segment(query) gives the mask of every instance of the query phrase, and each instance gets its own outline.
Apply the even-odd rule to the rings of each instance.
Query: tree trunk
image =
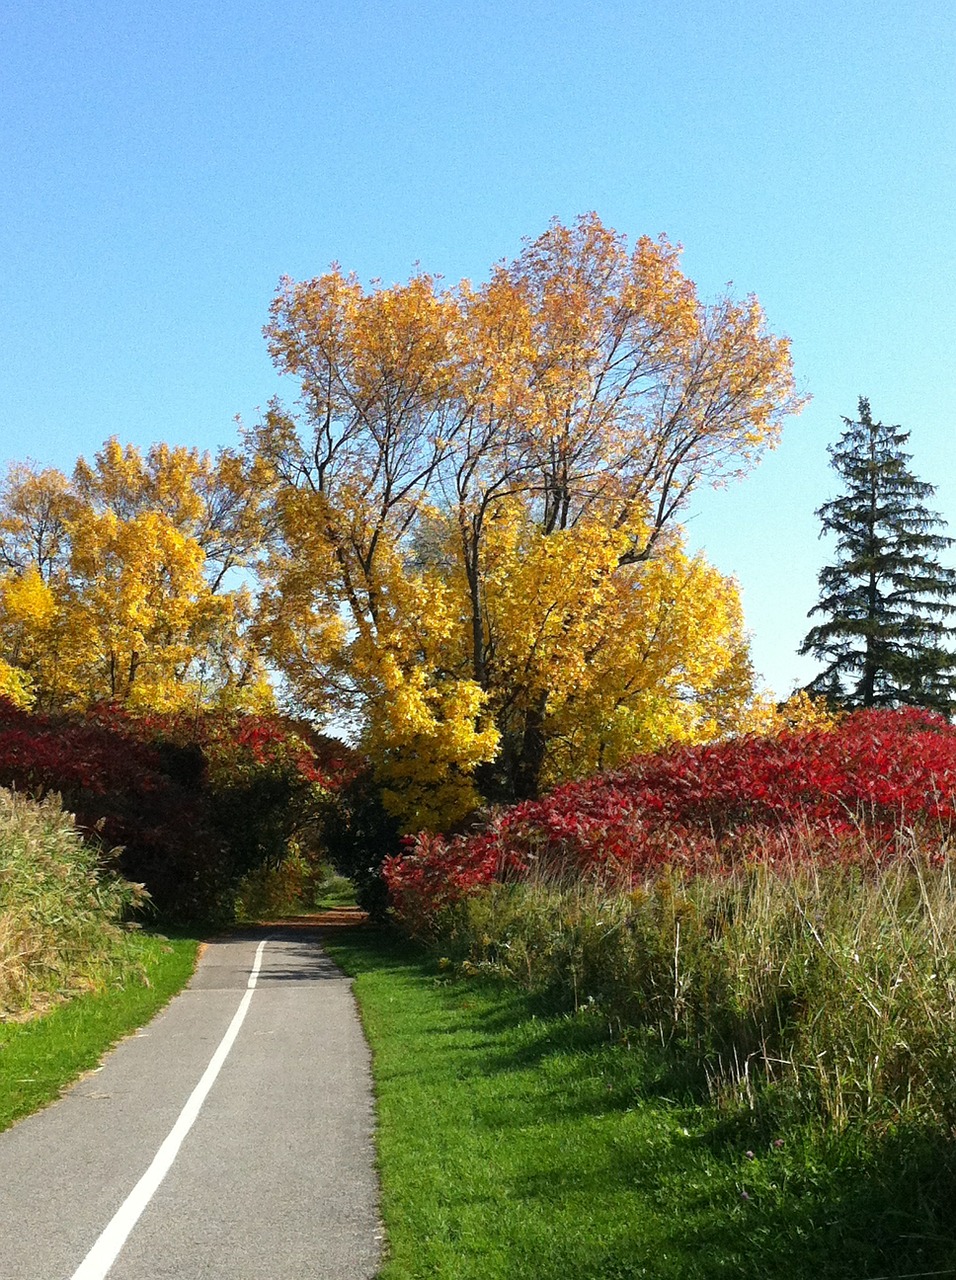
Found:
[[[545,731],[545,711],[547,700],[547,692],[538,695],[535,701],[526,713],[522,737],[516,757],[513,763],[513,788],[516,801],[535,799],[539,796],[541,774],[545,758],[547,742]]]

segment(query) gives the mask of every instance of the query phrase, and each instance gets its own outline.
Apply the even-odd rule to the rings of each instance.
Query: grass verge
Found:
[[[356,905],[355,889],[351,881],[338,873],[328,864],[310,865],[302,856],[289,856],[278,868],[262,867],[246,876],[241,885],[235,902],[236,918],[241,924],[303,913]]]
[[[449,978],[418,952],[370,929],[357,929],[326,941],[331,956],[356,977],[355,988],[373,1054],[384,1218],[391,1250],[381,1280],[523,1280],[729,1279],[842,1280],[956,1273],[956,1235],[950,1210],[956,1196],[956,1168],[950,1143],[936,1131],[900,1128],[876,1136],[851,1127],[827,1134],[802,1119],[785,1126],[750,1110],[733,1114],[697,1100],[647,1032],[626,1043],[609,1038],[606,1021],[592,1010],[556,1015],[531,994],[488,980]]]
[[[111,989],[79,996],[30,1021],[0,1023],[0,1131],[55,1099],[65,1086],[83,1072],[96,1066],[106,1050],[127,1034],[144,1024],[186,984],[194,969],[199,941],[187,937],[171,938],[140,932],[123,936],[125,979]]]
[[[331,868],[325,868],[316,887],[314,905],[316,910],[330,910],[355,906],[357,899],[355,888],[351,880],[337,873]]]
[[[568,883],[541,874],[520,882],[485,886],[433,915],[427,940],[436,953],[464,972],[500,977],[569,1011],[588,1005],[627,1035],[644,1028],[670,1047],[671,1056],[709,1082],[713,1098],[726,1097],[729,1107],[766,1105],[765,1093],[831,1125],[865,1123],[875,1135],[901,1125],[922,1125],[953,1133],[956,1121],[956,862],[906,847],[884,864],[874,854],[869,866],[816,866],[805,850],[785,866],[759,861],[718,872],[688,874],[679,867],[668,866],[628,889],[583,878]]]

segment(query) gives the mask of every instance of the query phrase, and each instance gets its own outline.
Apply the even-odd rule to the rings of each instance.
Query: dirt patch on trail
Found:
[[[307,932],[319,930],[326,931],[336,931],[354,928],[368,922],[368,913],[357,907],[340,907],[314,913],[261,921],[261,927],[280,927],[285,930]]]

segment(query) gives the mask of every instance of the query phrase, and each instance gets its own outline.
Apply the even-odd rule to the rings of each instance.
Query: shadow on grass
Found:
[[[874,1280],[878,1277],[956,1275],[956,1146],[944,1133],[903,1130],[874,1138],[854,1131],[827,1135],[769,1105],[762,1112],[720,1113],[699,1100],[699,1079],[648,1038],[636,1034],[629,1046],[613,1041],[600,1017],[558,1015],[533,997],[502,985],[447,978],[423,952],[385,932],[366,928],[342,932],[328,942],[335,958],[348,972],[392,973],[430,991],[440,1014],[428,1043],[454,1042],[467,1053],[456,1074],[469,1098],[473,1124],[487,1129],[491,1151],[526,1143],[527,1159],[496,1167],[502,1202],[538,1227],[509,1227],[512,1274],[540,1279],[625,1280],[640,1276],[679,1280]],[[424,1058],[408,1062],[409,1072],[422,1078],[441,1069]],[[581,1220],[567,1232],[557,1224],[572,1206]],[[478,1080],[501,1085],[477,1097]],[[492,1214],[488,1232],[507,1230]],[[617,1198],[623,1209],[617,1217],[607,1208]]]

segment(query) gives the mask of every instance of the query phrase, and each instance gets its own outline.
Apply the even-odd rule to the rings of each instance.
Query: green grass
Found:
[[[321,910],[329,910],[337,908],[355,906],[357,902],[356,891],[352,881],[328,868],[316,887],[314,902],[314,909]]]
[[[552,1014],[531,995],[491,981],[451,979],[418,953],[368,929],[328,938],[329,954],[356,977],[355,989],[372,1049],[379,1119],[378,1146],[389,1254],[381,1280],[506,1280],[763,1279],[813,1280],[956,1273],[956,1234],[950,1209],[956,1198],[956,1160],[943,1135],[911,1129],[866,1136],[851,1127],[827,1136],[804,1121],[783,1122],[750,1112],[730,1114],[698,1099],[649,1037],[615,1043],[596,1013]]]
[[[55,1099],[64,1087],[84,1071],[94,1068],[109,1047],[145,1023],[187,983],[195,965],[198,941],[191,938],[168,938],[143,932],[125,935],[123,942],[125,979],[116,986],[100,992],[78,996],[32,1021],[0,1023],[0,1131]]]

